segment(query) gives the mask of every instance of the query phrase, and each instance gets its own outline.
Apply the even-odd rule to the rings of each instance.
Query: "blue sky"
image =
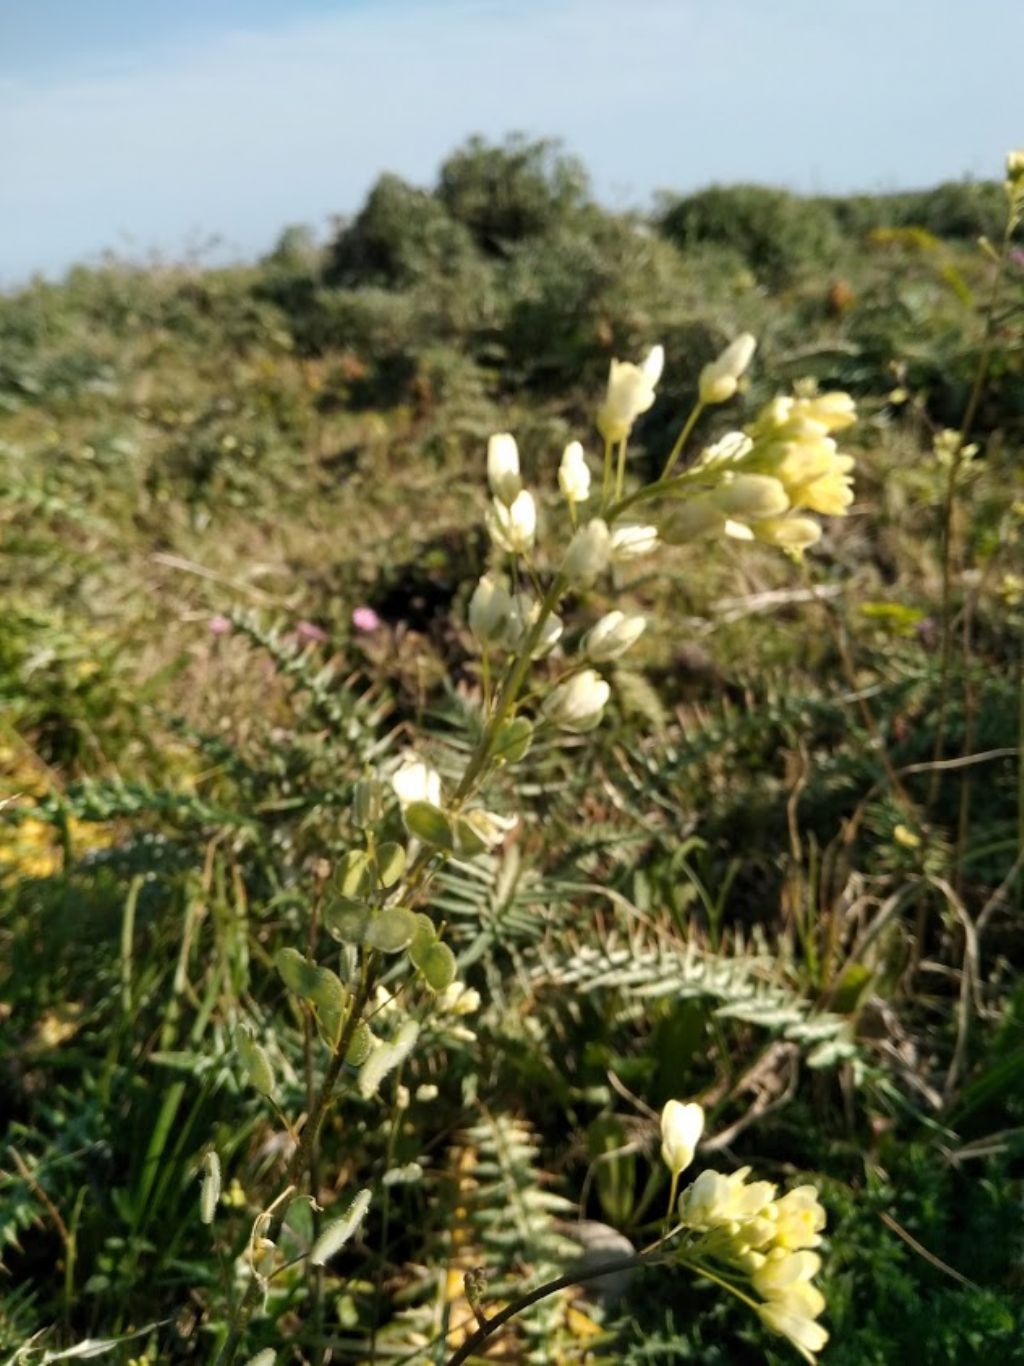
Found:
[[[714,181],[753,180],[807,190],[892,189],[966,175],[998,175],[1006,149],[1024,143],[1024,105],[1019,74],[1024,43],[1023,0],[0,0],[0,284],[12,285],[38,269],[52,274],[110,248],[138,258],[155,251],[175,258],[216,235],[218,259],[245,258],[267,250],[284,224],[301,220],[326,231],[331,215],[355,211],[376,175],[386,168],[428,185],[444,155],[473,131],[498,139],[510,130],[559,137],[588,164],[597,196],[614,206],[646,206],[659,188],[688,189]]]

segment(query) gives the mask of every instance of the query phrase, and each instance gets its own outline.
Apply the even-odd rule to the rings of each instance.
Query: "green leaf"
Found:
[[[388,842],[381,845],[377,851],[376,858],[378,878],[381,888],[388,889],[396,885],[404,873],[406,865],[406,855],[403,846],[395,842]]]
[[[455,980],[457,969],[455,955],[447,945],[439,941],[431,945],[422,956],[417,965],[429,988],[436,993],[443,991]]]
[[[326,905],[324,911],[324,923],[329,933],[340,943],[359,944],[363,942],[371,914],[371,908],[364,902],[347,897],[338,896],[331,899]]]
[[[404,809],[404,819],[409,832],[423,842],[434,847],[451,850],[454,844],[451,826],[443,811],[429,803],[420,801],[411,803]]]
[[[365,942],[372,947],[386,953],[396,953],[406,948],[412,941],[418,929],[416,916],[409,910],[399,907],[386,907],[369,922],[366,933]]]
[[[335,880],[338,888],[344,896],[353,898],[368,894],[374,889],[375,879],[369,854],[362,850],[351,850],[342,859],[336,871]]]
[[[244,1069],[252,1086],[258,1091],[268,1096],[272,1096],[274,1092],[274,1073],[266,1050],[254,1040],[248,1030],[241,1028],[236,1031],[235,1040],[237,1050]]]
[[[518,763],[524,758],[530,747],[533,736],[533,726],[527,717],[516,717],[505,722],[498,731],[492,752],[492,757],[495,762],[510,764]]]
[[[321,1266],[343,1246],[353,1235],[368,1211],[371,1199],[371,1192],[365,1188],[356,1194],[343,1215],[328,1224],[314,1244],[308,1257],[312,1265]]]

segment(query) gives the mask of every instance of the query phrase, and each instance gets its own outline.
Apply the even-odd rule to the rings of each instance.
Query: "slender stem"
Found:
[[[345,1062],[345,1058],[367,1002],[376,976],[376,961],[372,955],[365,965],[362,980],[354,998],[315,1104],[302,1131],[299,1144],[292,1157],[284,1177],[284,1187],[296,1186],[309,1169],[321,1126],[333,1097],[333,1092]],[[228,1336],[215,1361],[215,1366],[232,1366],[244,1334],[261,1297],[260,1280],[254,1273],[236,1314]],[[271,1242],[276,1238],[287,1211],[287,1202],[282,1202],[274,1213],[265,1235]]]
[[[670,475],[691,433],[705,406],[703,402],[698,398],[678,437],[670,452],[661,476],[661,481],[666,480]]]
[[[560,597],[565,585],[564,575],[558,573],[541,602],[537,617],[524,642],[520,654],[504,682],[492,715],[479,745],[464,773],[453,798],[453,802],[456,806],[469,795],[475,782],[486,766],[499,730],[514,705],[532,660],[532,652],[539,642],[547,619]]]
[[[558,1292],[618,1272],[656,1264],[666,1259],[667,1254],[656,1249],[608,1261],[594,1267],[567,1274],[545,1283],[508,1304],[479,1327],[448,1360],[447,1366],[464,1366],[495,1332],[524,1310]]]
[[[623,495],[625,473],[627,442],[627,438],[625,438],[619,443],[615,484],[615,497],[618,501]]]
[[[611,493],[612,467],[612,453],[613,449],[612,442],[606,437],[604,441],[603,475],[602,486],[602,508],[607,506]]]

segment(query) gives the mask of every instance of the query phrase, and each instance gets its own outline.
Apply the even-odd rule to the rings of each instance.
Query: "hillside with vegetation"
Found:
[[[1006,227],[1018,182],[956,183],[904,194],[811,199],[752,184],[663,197],[652,214],[612,214],[593,199],[584,169],[552,144],[513,140],[456,149],[428,189],[386,174],[326,245],[298,226],[253,266],[104,263],[0,296],[0,1350],[10,1363],[58,1361],[87,1340],[117,1363],[214,1362],[238,1326],[256,1244],[332,1055],[317,987],[282,968],[282,950],[328,966],[354,996],[358,939],[343,916],[364,892],[363,830],[442,849],[420,903],[443,938],[377,965],[374,1029],[410,1010],[420,1037],[370,1089],[360,1058],[338,1056],[342,1092],[326,1116],[277,1237],[274,1270],[241,1335],[240,1360],[444,1364],[490,1310],[579,1265],[580,1245],[638,1249],[659,1236],[670,1186],[658,1120],[668,1100],[700,1101],[707,1119],[695,1167],[749,1168],[782,1188],[813,1183],[828,1214],[821,1271],[830,1366],[1024,1361],[1024,782],[1021,765],[1024,598],[1024,254]],[[702,407],[679,469],[782,395],[850,394],[858,421],[839,435],[855,462],[855,501],[801,557],[758,538],[667,536],[661,551],[565,589],[565,638],[618,608],[647,618],[642,637],[600,668],[609,692],[599,728],[510,745],[486,792],[519,823],[479,846],[385,801],[373,783],[415,750],[453,790],[479,747],[494,683],[468,610],[477,582],[495,562],[487,521],[488,438],[512,432],[547,542],[568,541],[557,475],[564,446],[578,436],[600,484],[599,413],[611,363],[665,348],[655,401],[637,418],[619,488],[627,500],[653,480],[722,348],[749,332],[758,348],[732,399]],[[530,1306],[471,1360],[517,1363],[783,1363],[794,1349],[716,1285],[661,1264],[575,1287]],[[372,1193],[366,1218],[325,1266],[304,1257],[357,1189]],[[559,644],[536,675],[553,687],[568,656]]]

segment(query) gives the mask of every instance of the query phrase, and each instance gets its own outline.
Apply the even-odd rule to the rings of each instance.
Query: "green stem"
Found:
[[[705,406],[699,397],[672,448],[661,476],[661,482],[669,477],[691,433]]]
[[[612,442],[606,437],[604,443],[603,477],[602,484],[602,495],[601,502],[603,508],[607,505],[611,494],[612,464],[612,453],[613,449]]]
[[[298,1185],[309,1168],[322,1124],[333,1097],[333,1092],[345,1062],[345,1058],[367,1002],[376,976],[376,963],[372,956],[365,966],[362,980],[354,998],[336,1049],[332,1057],[314,1106],[302,1131],[299,1144],[286,1171],[283,1184],[285,1188]],[[254,1273],[233,1321],[229,1334],[215,1361],[215,1366],[232,1366],[249,1323],[261,1297],[260,1281]],[[283,1201],[275,1211],[265,1235],[272,1241],[276,1239],[287,1211],[287,1202]]]
[[[618,453],[615,483],[615,496],[616,500],[622,499],[623,493],[625,473],[627,442],[625,437],[619,444]]]
[[[447,1366],[464,1366],[497,1331],[518,1314],[542,1300],[562,1290],[619,1272],[659,1263],[667,1258],[665,1253],[649,1251],[608,1261],[586,1270],[567,1274],[546,1283],[513,1301],[481,1325],[448,1360]]]
[[[486,767],[494,742],[501,727],[515,703],[532,660],[532,653],[540,639],[547,620],[565,587],[564,575],[558,573],[541,602],[537,617],[525,640],[520,654],[504,682],[493,713],[479,745],[464,773],[453,798],[453,805],[457,806],[470,794],[477,779]]]

